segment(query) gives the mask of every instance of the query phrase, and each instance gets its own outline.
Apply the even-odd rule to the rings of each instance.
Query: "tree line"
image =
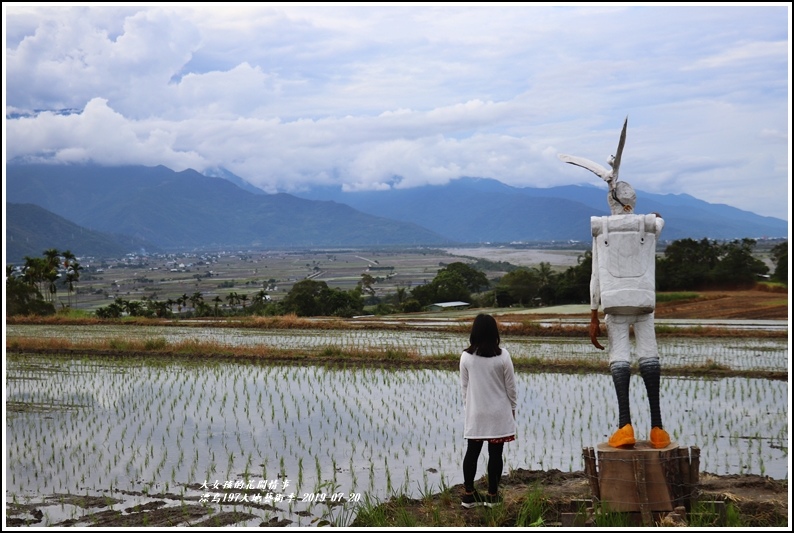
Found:
[[[54,314],[56,310],[55,306],[57,290],[64,287],[68,292],[68,305],[71,306],[71,296],[75,289],[75,285],[79,280],[82,268],[74,255],[70,250],[60,251],[54,248],[43,251],[43,257],[33,257],[25,256],[23,265],[16,267],[12,264],[6,265],[6,312],[9,316],[19,314],[36,314],[41,315]]]
[[[374,287],[379,280],[365,272],[355,288],[350,290],[329,287],[326,282],[308,279],[295,283],[282,301],[273,301],[264,289],[250,297],[233,291],[224,298],[217,296],[208,303],[200,292],[162,301],[152,296],[136,302],[117,297],[114,302],[95,311],[100,318],[117,318],[125,315],[149,317],[261,315],[333,316],[350,317],[366,313],[384,314],[421,311],[433,303],[461,301],[476,307],[529,307],[589,303],[589,288],[592,260],[591,251],[580,255],[578,264],[557,273],[546,261],[534,267],[519,267],[484,263],[483,268],[461,262],[444,265],[430,282],[412,287],[399,287],[392,293],[379,297]],[[765,263],[754,256],[755,239],[724,241],[683,239],[672,242],[656,260],[656,289],[661,292],[752,288],[761,278],[786,284],[788,277],[788,242],[778,243],[769,252],[775,266],[772,274]],[[72,254],[51,249],[44,252],[44,258],[25,258],[24,267],[7,267],[6,296],[8,314],[49,314],[55,312],[54,303],[59,284],[67,288],[70,296],[79,277],[80,267]],[[507,273],[489,280],[486,272],[491,266]]]

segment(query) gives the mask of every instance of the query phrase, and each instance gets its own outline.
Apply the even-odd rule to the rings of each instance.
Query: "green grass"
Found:
[[[377,500],[365,494],[363,501],[360,505],[353,525],[367,527],[387,527],[391,525],[387,513],[386,507]]]
[[[694,300],[700,298],[700,294],[693,292],[657,292],[656,297],[657,303],[679,301]]]
[[[516,519],[516,527],[542,527],[545,525],[544,516],[549,507],[547,500],[543,493],[537,485],[529,487],[526,497],[519,510]]]

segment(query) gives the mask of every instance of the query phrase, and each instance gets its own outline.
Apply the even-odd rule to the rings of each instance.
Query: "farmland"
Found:
[[[396,493],[424,501],[457,485],[462,445],[455,359],[466,342],[467,327],[476,310],[340,320],[163,321],[64,322],[57,317],[37,324],[20,319],[6,325],[7,500],[17,525],[103,525],[107,526],[224,525],[316,526],[350,524],[365,500],[382,501]],[[677,442],[702,448],[701,470],[714,476],[788,480],[788,405],[779,399],[787,396],[788,344],[785,333],[733,328],[724,323],[711,335],[700,329],[661,331],[659,337],[665,369],[662,394],[666,425]],[[582,469],[581,447],[603,441],[614,422],[612,387],[596,353],[577,326],[587,307],[568,306],[564,309],[490,309],[505,327],[504,344],[515,353],[522,396],[519,408],[521,438],[507,447],[505,473],[560,471],[574,476]],[[238,256],[211,263],[212,277],[180,277],[194,272],[162,272],[162,279],[141,282],[141,267],[114,266],[83,282],[130,298],[154,289],[163,295],[211,289],[205,282],[258,289],[276,279],[276,297],[301,275],[323,277],[336,285],[353,287],[367,266],[387,266],[379,291],[432,278],[439,265],[461,259],[441,251],[380,255],[350,251],[331,256],[284,254],[276,260]],[[660,304],[657,315],[677,320],[707,318],[753,319],[787,320],[787,294],[748,291],[708,293],[688,302]],[[511,333],[510,323],[573,323],[572,338]],[[635,383],[631,395],[640,428],[645,421],[643,389]],[[85,310],[107,301],[81,293],[77,301]],[[710,377],[688,371],[693,365],[712,370]],[[759,371],[775,374],[775,380],[750,373]],[[135,273],[131,278],[113,275],[119,272]],[[578,362],[587,372],[571,370]]]
[[[375,279],[373,287],[376,298],[395,292],[398,287],[410,288],[432,281],[439,269],[453,262],[475,262],[477,257],[465,254],[476,253],[476,249],[376,249],[254,251],[227,251],[167,254],[135,254],[113,260],[105,259],[81,258],[82,272],[71,302],[72,308],[92,311],[118,298],[137,300],[153,297],[163,301],[200,292],[207,303],[217,297],[223,299],[233,291],[252,300],[255,294],[264,289],[274,300],[282,299],[296,282],[306,279],[326,282],[331,287],[351,291],[361,280],[362,274],[367,273]],[[583,251],[569,250],[558,251],[522,250],[509,255],[515,266],[536,266],[542,261],[548,262],[560,271],[572,265]],[[501,276],[506,272],[495,268],[486,272],[489,279]],[[69,303],[69,295],[62,291],[56,296],[63,306]]]

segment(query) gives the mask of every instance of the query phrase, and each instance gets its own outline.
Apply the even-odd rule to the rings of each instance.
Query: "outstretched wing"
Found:
[[[612,164],[613,170],[613,176],[617,178],[623,150],[625,144],[627,124],[627,117],[626,117],[619,140],[619,144],[617,150],[614,160]]]
[[[594,162],[584,158],[563,154],[558,154],[558,158],[564,162],[582,167],[594,173],[609,183],[612,179],[612,171]]]

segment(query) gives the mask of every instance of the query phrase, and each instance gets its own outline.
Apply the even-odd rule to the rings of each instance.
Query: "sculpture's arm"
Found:
[[[592,261],[590,287],[591,305],[591,319],[589,327],[589,334],[591,342],[598,349],[602,350],[605,348],[598,342],[597,337],[601,334],[600,325],[598,318],[598,310],[600,303],[600,286],[598,268],[597,237],[594,235],[592,247]]]
[[[558,154],[558,157],[561,161],[581,167],[591,171],[609,183],[612,178],[612,171],[594,162],[584,158],[565,154]]]

